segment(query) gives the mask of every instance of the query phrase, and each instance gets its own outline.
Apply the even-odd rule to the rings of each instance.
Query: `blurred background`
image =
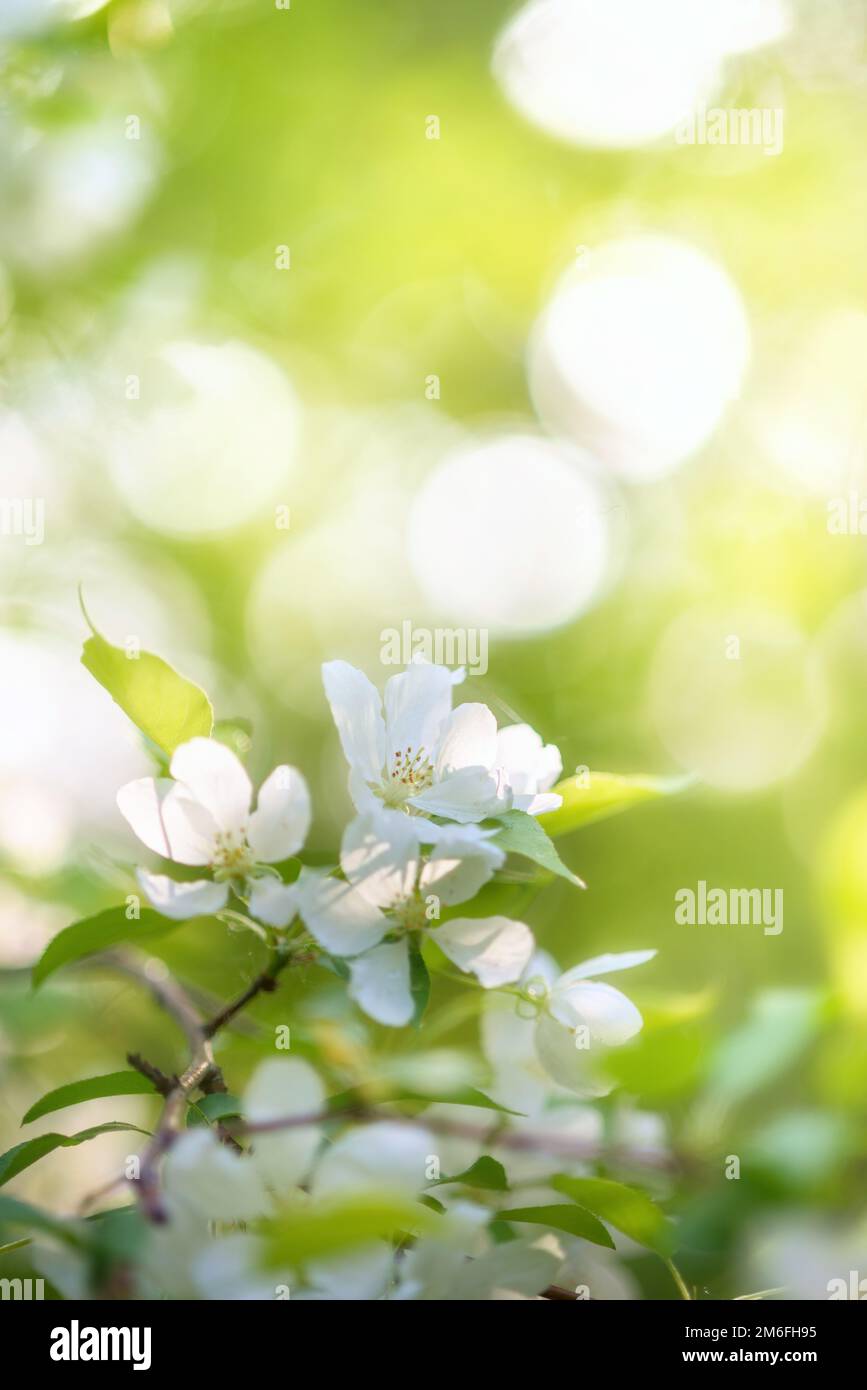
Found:
[[[80,665],[79,582],[96,625],[113,641],[154,649],[210,691],[219,716],[251,721],[254,781],[280,760],[299,764],[314,789],[313,851],[332,852],[349,811],[344,765],[321,691],[319,663],[340,655],[382,683],[384,629],[477,629],[489,637],[489,669],[460,692],[541,731],[573,769],[695,776],[691,790],[575,833],[560,848],[589,891],[557,883],[534,901],[527,920],[564,967],[602,951],[657,947],[658,959],[629,984],[648,1026],[614,1063],[622,1087],[602,1110],[630,1107],[657,1143],[700,1155],[700,1166],[670,1195],[686,1232],[681,1268],[705,1296],[727,1297],[775,1286],[822,1298],[827,1277],[867,1267],[863,1174],[867,1120],[867,504],[867,146],[867,8],[861,0],[440,0],[290,0],[0,0],[0,1064],[0,1146],[39,1130],[149,1117],[149,1101],[97,1102],[20,1130],[25,1109],[51,1085],[123,1067],[128,1046],[174,1066],[163,1023],[135,986],[85,972],[58,976],[34,998],[28,969],[54,931],[130,892],[134,845],[114,805],[116,787],[151,767],[134,729]],[[344,1084],[405,1044],[355,1015],[334,978],[315,970],[256,1007],[257,1021],[223,1040],[221,1062],[241,1078],[261,1053],[261,1028],[286,1017]],[[233,992],[260,967],[257,941],[197,922],[159,952],[204,998]],[[112,1136],[47,1158],[14,1181],[14,1193],[66,1213],[114,1173],[130,1141]],[[698,885],[783,890],[784,930],[676,923],[675,892]],[[430,1044],[477,1057],[475,1023],[438,983],[445,1023]],[[636,1254],[612,1297],[673,1296],[664,1270]],[[740,1181],[724,1177],[730,1154],[745,1162]],[[744,133],[730,112],[758,113]]]

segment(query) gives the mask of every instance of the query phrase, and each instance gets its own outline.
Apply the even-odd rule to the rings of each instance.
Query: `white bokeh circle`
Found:
[[[410,565],[430,607],[457,622],[515,634],[551,629],[571,621],[590,606],[603,584],[609,553],[609,501],[592,460],[572,447],[531,434],[511,434],[463,447],[448,455],[425,481],[412,505],[408,540]]]
[[[611,242],[593,250],[563,276],[534,330],[529,353],[530,386],[539,414],[550,426],[596,454],[618,475],[633,481],[650,480],[673,470],[709,440],[730,401],[738,394],[750,354],[750,330],[740,294],[722,267],[691,245],[665,236],[646,234]]]
[[[720,84],[724,57],[779,39],[788,29],[788,15],[781,0],[629,0],[531,0],[507,24],[495,44],[493,70],[510,102],[528,119],[554,137],[585,146],[613,148],[639,146],[665,135]]]
[[[142,364],[130,363],[130,372],[140,379],[140,399],[130,400],[109,447],[109,463],[114,480],[131,510],[144,524],[170,535],[201,535],[231,529],[255,518],[267,504],[288,503],[286,487],[292,475],[299,422],[297,395],[282,371],[266,354],[235,340],[217,346],[182,341],[169,343]]]

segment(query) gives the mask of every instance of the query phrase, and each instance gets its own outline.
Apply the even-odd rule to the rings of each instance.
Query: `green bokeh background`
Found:
[[[365,465],[380,417],[424,403],[425,376],[440,376],[442,399],[426,409],[483,433],[505,422],[535,426],[523,349],[536,315],[576,248],[645,229],[677,235],[719,260],[742,292],[753,327],[754,368],[771,361],[787,326],[834,307],[865,308],[865,87],[830,68],[810,81],[787,59],[808,52],[816,11],[805,5],[789,50],[745,57],[730,92],[744,106],[770,79],[786,108],[786,155],[724,168],[704,151],[664,143],[633,151],[590,151],[556,142],[512,110],[490,73],[491,44],[512,8],[501,0],[295,1],[285,14],[264,3],[207,4],[177,18],[174,35],[148,40],[144,6],[128,2],[6,48],[4,119],[44,130],[136,112],[160,151],[160,174],[139,215],[89,257],[36,265],[6,254],[15,307],[0,342],[3,383],[9,408],[26,409],[30,379],[72,359],[91,365],[111,341],[129,288],[166,259],[195,269],[194,336],[251,343],[284,368],[306,412],[297,465],[280,497],[293,509],[289,533],[275,532],[272,513],[209,539],[180,540],[143,527],[113,492],[84,428],[53,456],[76,500],[64,527],[92,527],[133,558],[170,612],[171,574],[181,573],[208,615],[207,654],[219,714],[254,716],[250,771],[259,778],[279,759],[300,764],[314,790],[313,852],[330,853],[348,812],[333,729],[314,672],[323,656],[351,655],[380,681],[379,631],[415,616],[403,599],[342,618],[348,575],[308,558],[303,582],[331,612],[326,646],[299,593],[273,615],[275,662],[270,679],[250,653],[248,601],[265,558],[279,547],[301,546],[356,488],[376,504],[377,475]],[[811,757],[784,783],[739,796],[701,785],[573,834],[559,848],[589,887],[581,896],[559,881],[536,897],[528,917],[540,942],[566,966],[600,951],[656,946],[659,958],[629,984],[648,1021],[642,1038],[622,1054],[623,1097],[665,1116],[673,1142],[702,1158],[671,1194],[687,1235],[680,1265],[699,1288],[720,1297],[747,1291],[742,1253],[767,1214],[852,1225],[861,1217],[867,1082],[867,842],[864,623],[829,651],[821,636],[841,603],[864,588],[864,538],[828,535],[823,501],[785,493],[734,406],[706,448],[670,477],[620,494],[624,540],[619,575],[599,604],[570,626],[525,640],[492,640],[490,672],[469,684],[508,723],[512,710],[561,746],[565,766],[668,775],[680,772],[648,713],[648,681],[662,631],[693,603],[778,610],[795,623],[825,664],[829,722]],[[139,991],[106,978],[70,974],[31,997],[25,968],[8,968],[0,981],[0,1145],[19,1143],[21,1112],[50,1086],[119,1066],[133,1046],[171,1071],[178,1063],[176,1041]],[[373,1070],[405,1044],[347,1009],[339,983],[313,969],[254,1007],[250,1029],[225,1039],[218,1056],[236,1089],[286,1020],[339,1084]],[[259,968],[259,944],[208,922],[180,931],[158,952],[186,982],[224,997]],[[701,879],[723,887],[766,885],[784,890],[785,930],[775,938],[754,927],[680,927],[673,918],[674,892]],[[129,881],[97,857],[86,834],[61,867],[36,875],[9,860],[8,880],[21,895],[84,915],[116,901]],[[812,990],[813,1026],[783,1021],[781,1062],[763,1073],[778,1032],[758,1033],[730,1063],[725,1049],[766,990]],[[40,634],[52,536],[9,577],[4,606],[10,627]],[[723,1156],[756,1146],[767,1124],[807,1112],[807,1122],[736,1184],[723,1180]],[[14,1193],[70,1211],[61,1153],[13,1184]],[[743,1088],[716,1129],[707,1108],[728,1065]],[[632,1262],[645,1293],[673,1296],[665,1272],[642,1259]],[[320,419],[332,409],[359,412],[340,451]],[[169,657],[197,676],[204,656],[188,629]],[[94,1149],[74,1151],[91,1166],[77,1196],[113,1171]],[[439,1042],[473,1051],[475,1023],[457,1023]],[[70,662],[83,631],[71,602],[63,611]],[[34,74],[57,67],[62,77],[48,95],[33,94]],[[274,274],[274,246],[291,245],[292,271]],[[398,465],[413,486],[427,467],[408,454]],[[452,986],[437,982],[433,1010],[451,1007]],[[441,140],[423,138],[427,114],[441,117]],[[385,586],[394,555],[380,556]],[[779,1151],[804,1157],[786,1168]],[[82,574],[66,573],[69,596]]]

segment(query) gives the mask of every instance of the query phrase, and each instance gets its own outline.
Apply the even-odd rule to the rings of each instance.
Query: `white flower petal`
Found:
[[[523,1066],[535,1059],[534,1041],[536,1017],[523,1017],[517,1010],[518,999],[500,994],[490,994],[484,997],[484,1006],[480,1015],[481,1038],[484,1055],[493,1066],[505,1068]]]
[[[580,980],[591,978],[599,975],[630,968],[646,963],[657,955],[656,949],[618,953],[607,953],[587,960],[571,968],[560,977],[558,984],[566,986]]]
[[[259,1065],[244,1091],[242,1101],[243,1114],[250,1124],[298,1116],[317,1115],[325,1109],[325,1094],[322,1082],[311,1066],[300,1058],[272,1058]],[[279,1194],[300,1184],[307,1175],[320,1142],[321,1132],[318,1125],[307,1125],[272,1133],[253,1136],[253,1161],[266,1182]]]
[[[117,791],[116,802],[122,814],[140,841],[149,849],[165,858],[172,858],[167,834],[162,819],[162,803],[174,784],[170,779],[142,778],[125,784]]]
[[[163,1179],[168,1198],[210,1220],[236,1221],[253,1219],[267,1212],[271,1205],[261,1176],[250,1157],[241,1155],[219,1142],[209,1128],[201,1127],[188,1130],[178,1138],[169,1151],[164,1164]]]
[[[191,1260],[190,1273],[198,1294],[204,1299],[214,1301],[274,1301],[275,1285],[283,1281],[276,1272],[267,1270],[265,1242],[244,1232],[234,1231],[220,1236],[218,1240],[212,1240]]]
[[[248,880],[249,895],[248,904],[250,913],[257,920],[273,927],[282,928],[287,927],[299,911],[298,892],[295,884],[285,884],[270,876]]]
[[[444,905],[453,905],[467,900],[475,895],[505,861],[506,855],[491,839],[497,832],[482,830],[476,825],[432,826],[435,839],[434,845],[420,877],[420,888],[423,894],[436,894]]]
[[[246,825],[252,797],[252,787],[248,774],[234,752],[216,739],[197,737],[179,746],[173,755],[170,769],[173,777],[187,788],[194,799],[209,811],[220,831],[224,834],[235,836],[242,834]]]
[[[137,878],[145,894],[152,905],[162,915],[175,920],[184,920],[213,914],[226,905],[229,889],[226,883],[215,883],[209,880],[198,880],[190,882],[177,882],[167,876],[152,874],[142,869],[137,869]]]
[[[487,817],[499,814],[511,807],[511,796],[502,778],[481,768],[463,768],[436,782],[426,791],[411,798],[408,803],[414,809],[463,823],[477,822]]]
[[[552,1281],[564,1258],[563,1249],[557,1237],[550,1233],[546,1235],[522,1237],[496,1246],[489,1252],[457,1268],[449,1299],[464,1301],[487,1301],[505,1294],[531,1297],[545,1289]]]
[[[561,979],[552,989],[548,1002],[548,1008],[553,1017],[570,1028],[587,1027],[593,1040],[609,1046],[617,1046],[627,1041],[640,1031],[643,1025],[642,1017],[638,1009],[622,992],[607,984],[595,981],[579,981],[564,988]]]
[[[357,768],[365,780],[379,782],[382,776],[386,750],[385,728],[379,694],[364,674],[346,662],[337,660],[325,663],[322,668],[324,687],[345,756],[351,767]]]
[[[482,768],[489,771],[495,765],[497,749],[497,733],[495,717],[488,707],[479,703],[467,703],[459,706],[452,712],[444,725],[437,750],[435,770],[438,777],[443,778],[458,770],[466,768]]]
[[[410,987],[409,953],[406,940],[379,946],[350,962],[351,979],[348,993],[370,1017],[385,1025],[397,1027],[406,1025],[412,1018],[414,1007]]]
[[[552,1079],[583,1099],[606,1095],[611,1088],[595,1072],[602,1049],[576,1046],[576,1034],[545,1011],[537,1022],[534,1040],[538,1059],[546,1072]]]
[[[344,874],[369,902],[380,908],[388,908],[413,893],[418,875],[419,859],[419,843],[418,832],[411,818],[401,812],[381,809],[355,818],[345,829],[342,842],[340,860]]]
[[[340,880],[303,870],[296,884],[299,912],[311,933],[324,948],[333,954],[341,956],[354,956],[378,944],[389,927],[387,918],[352,885]]]
[[[562,760],[559,749],[554,744],[544,745],[540,735],[527,724],[516,724],[499,729],[497,737],[497,763],[505,769],[510,784],[516,793],[541,792],[548,791],[562,774]]]
[[[379,1299],[384,1292],[391,1276],[395,1259],[395,1250],[391,1244],[381,1241],[346,1254],[327,1259],[312,1261],[307,1265],[307,1274],[321,1296],[331,1301],[370,1301]]]
[[[430,757],[436,748],[442,728],[451,711],[454,680],[452,672],[446,667],[425,662],[412,662],[405,671],[390,678],[385,685],[385,711],[388,761],[390,765],[394,753],[408,748],[417,751],[423,748]]]
[[[339,1137],[319,1162],[310,1187],[315,1197],[354,1191],[385,1190],[413,1195],[429,1184],[428,1159],[437,1154],[435,1137],[419,1126],[383,1121],[350,1130]]]
[[[461,970],[474,973],[485,989],[518,981],[532,955],[535,943],[530,929],[523,923],[501,916],[480,919],[460,918],[449,921],[430,934],[442,950]]]
[[[146,778],[126,784],[117,793],[117,806],[140,840],[149,848],[161,856],[189,866],[204,866],[211,862],[214,854],[217,826],[207,810],[191,798],[188,791],[171,780]]]
[[[247,840],[257,860],[267,863],[276,863],[295,855],[305,843],[311,820],[311,806],[308,786],[302,774],[294,767],[281,765],[274,770],[262,785],[257,798],[257,807],[250,817],[247,830]]]
[[[542,793],[514,794],[512,801],[513,808],[534,816],[556,810],[562,805],[563,799],[561,795],[548,792]]]
[[[175,783],[162,802],[161,815],[171,849],[171,858],[175,862],[191,866],[201,866],[213,862],[217,848],[218,826],[207,808],[191,796],[189,790],[181,784]]]

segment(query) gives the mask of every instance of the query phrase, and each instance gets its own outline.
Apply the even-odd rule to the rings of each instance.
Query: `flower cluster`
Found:
[[[589,1065],[590,1054],[625,1041],[642,1027],[639,1012],[621,992],[591,977],[645,962],[653,952],[601,957],[560,975],[540,952],[526,923],[506,916],[455,916],[452,909],[473,899],[505,862],[498,817],[513,810],[534,816],[561,805],[554,787],[562,768],[559,751],[524,723],[499,729],[491,709],[477,702],[453,706],[453,692],[463,673],[418,661],[387,681],[383,700],[365,674],[341,660],[323,666],[324,687],[349,768],[349,791],[357,813],[343,831],[338,873],[301,867],[294,879],[279,869],[303,850],[312,817],[308,784],[296,767],[279,766],[264,780],[253,807],[253,788],[243,764],[227,746],[212,738],[194,738],[174,751],[169,778],[140,779],[120,789],[118,806],[142,842],[166,861],[209,871],[205,876],[182,880],[140,868],[137,879],[155,909],[176,920],[221,912],[235,898],[246,920],[285,942],[300,940],[324,957],[343,961],[349,994],[368,1016],[392,1028],[407,1025],[414,1017],[413,967],[426,940],[433,941],[448,960],[487,991],[503,991],[486,1017],[486,1036],[498,1040],[495,1007],[506,1008],[514,1048],[522,1049],[559,1085],[580,1096],[604,1093],[605,1082]],[[495,1073],[500,1067],[497,1041],[489,1050]]]

